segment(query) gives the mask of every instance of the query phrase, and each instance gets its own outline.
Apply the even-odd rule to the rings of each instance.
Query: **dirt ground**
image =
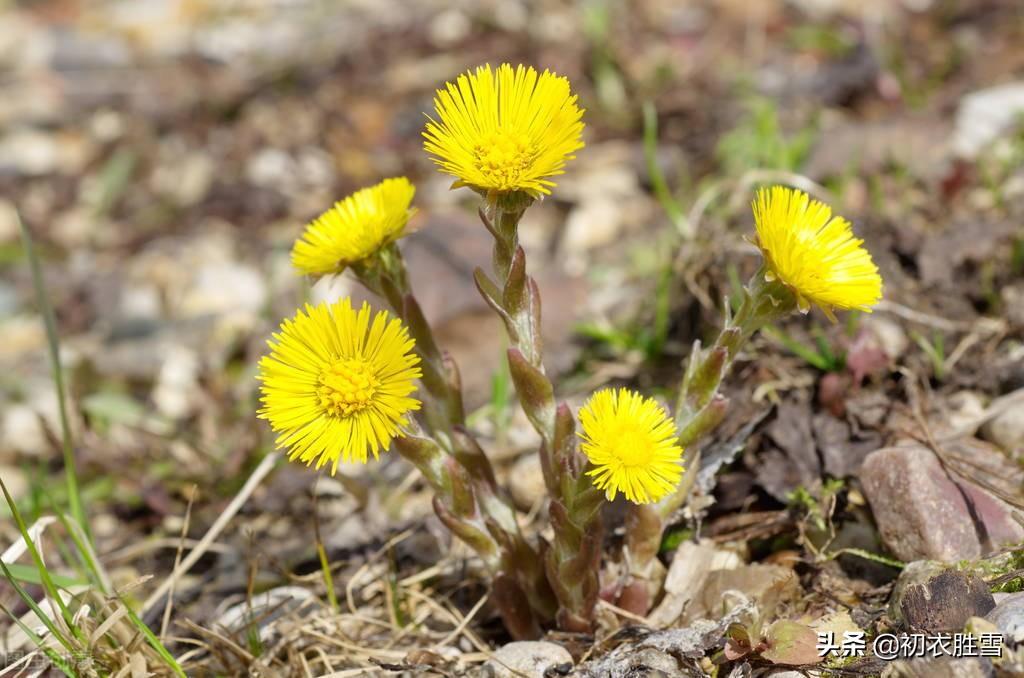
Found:
[[[522,234],[544,300],[546,363],[573,409],[600,385],[628,385],[671,401],[692,342],[714,338],[726,297],[758,267],[749,206],[756,185],[787,182],[822,198],[851,220],[882,272],[885,299],[873,314],[795,317],[764,332],[745,349],[725,385],[730,415],[705,447],[694,496],[667,533],[660,556],[668,579],[650,618],[604,606],[595,635],[548,634],[572,659],[535,675],[764,675],[788,665],[838,675],[1024,675],[1011,637],[1000,660],[917,662],[789,660],[760,646],[737,649],[737,621],[719,608],[726,591],[739,591],[760,621],[798,620],[816,630],[922,628],[938,613],[1003,624],[988,613],[1022,588],[1024,477],[1024,6],[1016,0],[763,0],[635,0],[261,2],[38,0],[0,3],[0,475],[29,523],[66,505],[59,413],[42,320],[16,214],[31,232],[56,316],[78,474],[98,554],[112,581],[192,676],[506,675],[492,656],[510,640],[489,600],[481,566],[433,517],[429,488],[396,453],[331,477],[294,464],[260,467],[274,440],[257,418],[256,364],[270,335],[303,299],[366,295],[347,277],[310,284],[291,270],[287,253],[303,225],[338,199],[386,176],[406,175],[417,185],[415,234],[403,241],[414,285],[442,344],[460,364],[471,420],[536,534],[548,529],[535,455],[537,440],[499,367],[504,331],[472,286],[472,268],[487,263],[491,246],[469,191],[452,191],[422,150],[421,132],[436,87],[480,63],[528,63],[567,76],[586,110],[585,144],[550,197],[528,211]],[[945,608],[905,603],[895,582],[940,560],[957,565]],[[0,582],[0,659],[30,647],[12,620],[30,611],[5,580]],[[230,518],[169,595],[152,595],[223,515]],[[609,578],[623,548],[622,510],[616,503],[607,514]],[[55,572],[74,569],[58,524],[44,550]],[[0,545],[17,540],[17,525],[4,505]],[[321,540],[336,590],[328,593],[316,545]]]

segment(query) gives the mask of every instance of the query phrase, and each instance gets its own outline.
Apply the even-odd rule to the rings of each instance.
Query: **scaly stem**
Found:
[[[465,426],[465,415],[462,399],[461,380],[455,363],[439,349],[432,332],[411,289],[402,255],[394,243],[384,248],[373,263],[360,265],[356,269],[357,276],[365,286],[385,299],[399,317],[403,319],[415,343],[415,350],[421,359],[422,383],[432,398],[424,413],[434,434],[443,434],[442,442],[451,452],[453,427]]]
[[[507,496],[498,487],[490,461],[466,427],[459,373],[453,360],[440,350],[409,284],[403,258],[396,245],[390,245],[381,251],[376,261],[356,267],[356,274],[367,287],[384,298],[409,329],[423,368],[422,382],[430,398],[425,401],[424,414],[429,436],[412,436],[396,442],[396,447],[403,456],[417,467],[435,491],[434,510],[445,525],[479,554],[494,577],[494,598],[511,633],[518,638],[539,637],[541,623],[549,622],[555,616],[554,595],[547,583],[540,555],[521,532],[515,510]]]
[[[553,386],[544,369],[541,333],[541,299],[536,283],[526,272],[525,252],[518,242],[518,224],[530,201],[526,196],[499,196],[489,201],[490,213],[480,210],[481,219],[494,237],[492,264],[496,283],[477,268],[474,279],[482,296],[504,322],[511,346],[508,351],[510,372],[523,409],[541,439],[539,454],[543,476],[550,499],[549,511],[555,538],[545,556],[547,578],[560,603],[556,621],[564,630],[591,631],[599,587],[599,564],[603,534],[599,511],[603,497],[585,474],[586,462],[577,449],[574,419],[568,407],[556,403]]]
[[[728,400],[719,393],[719,388],[734,359],[749,338],[765,325],[793,311],[797,304],[791,292],[778,281],[766,282],[765,269],[760,268],[744,290],[740,306],[734,317],[730,315],[728,301],[725,306],[726,317],[723,327],[711,348],[702,351],[699,342],[695,342],[680,388],[675,415],[680,445],[686,449],[687,466],[684,478],[678,489],[655,504],[629,507],[626,547],[629,551],[632,581],[627,583],[618,601],[637,614],[646,614],[653,600],[647,583],[656,568],[654,562],[666,526],[676,512],[687,500],[699,467],[699,442],[721,422],[727,412]]]

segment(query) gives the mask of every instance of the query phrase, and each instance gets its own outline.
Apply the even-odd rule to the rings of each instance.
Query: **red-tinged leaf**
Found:
[[[761,653],[762,657],[776,664],[799,665],[816,664],[822,660],[817,649],[817,634],[814,629],[798,622],[787,620],[780,620],[773,623],[767,630],[765,637],[766,648]]]

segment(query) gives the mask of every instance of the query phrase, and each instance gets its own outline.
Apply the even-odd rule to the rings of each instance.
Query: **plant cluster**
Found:
[[[654,600],[647,581],[669,519],[685,501],[699,462],[698,443],[723,419],[728,403],[718,389],[737,353],[757,330],[795,311],[856,309],[868,312],[881,297],[882,282],[874,263],[847,221],[802,192],[779,186],[759,190],[753,202],[756,238],[764,263],[742,291],[735,313],[724,303],[723,327],[711,347],[693,346],[673,413],[657,401],[626,388],[598,390],[576,414],[556,397],[556,386],[545,369],[541,331],[541,296],[519,241],[519,223],[526,210],[539,204],[583,144],[583,113],[567,79],[550,72],[505,64],[468,71],[438,91],[424,133],[424,147],[441,171],[456,177],[452,189],[465,187],[480,195],[480,221],[494,238],[490,271],[475,269],[477,291],[504,323],[508,335],[507,364],[520,404],[540,439],[538,453],[548,496],[547,512],[553,532],[550,542],[526,533],[479,440],[466,425],[458,367],[437,343],[410,285],[399,242],[407,233],[415,190],[406,178],[392,178],[347,197],[309,224],[294,246],[291,259],[299,273],[313,277],[350,271],[359,282],[386,302],[390,309],[353,308],[350,299],[307,306],[282,323],[258,369],[263,401],[258,415],[268,421],[291,459],[336,472],[340,463],[364,463],[391,448],[417,467],[434,491],[433,508],[443,524],[477,553],[491,576],[492,596],[512,636],[532,638],[553,625],[568,631],[591,631],[600,595],[643,615]],[[600,581],[603,538],[602,507],[621,494],[630,504],[626,535],[630,578],[614,584]]]

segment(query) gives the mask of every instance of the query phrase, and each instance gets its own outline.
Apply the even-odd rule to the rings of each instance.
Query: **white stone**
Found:
[[[9,168],[22,175],[35,176],[51,173],[57,169],[60,159],[60,149],[55,135],[48,134],[33,130],[24,130],[11,133],[0,140],[0,168]]]
[[[199,360],[194,352],[180,345],[173,345],[167,349],[165,358],[158,375],[152,396],[159,412],[172,419],[182,419],[193,411],[198,403],[199,389],[198,379],[199,371]]]
[[[899,323],[891,319],[876,314],[862,319],[862,326],[870,332],[875,338],[883,352],[892,360],[898,360],[905,352],[909,345],[909,339]]]
[[[546,489],[538,454],[534,451],[519,458],[512,467],[509,477],[508,486],[514,502],[520,509],[528,511],[533,507],[540,498],[546,495]]]
[[[621,203],[611,199],[601,198],[587,200],[570,213],[566,223],[565,250],[572,253],[590,250],[614,242],[620,233],[623,222]]]
[[[440,12],[429,24],[428,32],[431,42],[440,46],[449,46],[465,38],[472,28],[472,23],[463,11],[453,7]]]
[[[573,663],[572,657],[566,649],[553,643],[538,641],[519,641],[510,643],[497,650],[484,666],[492,670],[495,678],[544,678],[545,671],[552,667]]]
[[[985,410],[985,403],[981,395],[973,391],[964,390],[955,393],[950,396],[947,404],[948,410],[940,426],[943,430],[958,431],[962,429],[964,434],[972,435],[976,432]]]
[[[958,155],[965,158],[974,158],[986,148],[1015,125],[1024,111],[1024,82],[1014,82],[970,93],[962,99],[956,117],[956,128],[953,145]]]
[[[1001,413],[982,426],[982,433],[983,437],[1003,449],[1016,455],[1024,455],[1024,397],[1019,397],[1017,401],[1012,403]]]
[[[45,453],[49,445],[43,425],[38,413],[31,407],[22,403],[6,406],[0,430],[0,446],[28,456],[39,456]]]
[[[182,309],[187,315],[250,313],[258,313],[266,302],[267,291],[262,275],[252,267],[233,262],[220,262],[204,265],[197,271],[190,288],[182,301]]]

